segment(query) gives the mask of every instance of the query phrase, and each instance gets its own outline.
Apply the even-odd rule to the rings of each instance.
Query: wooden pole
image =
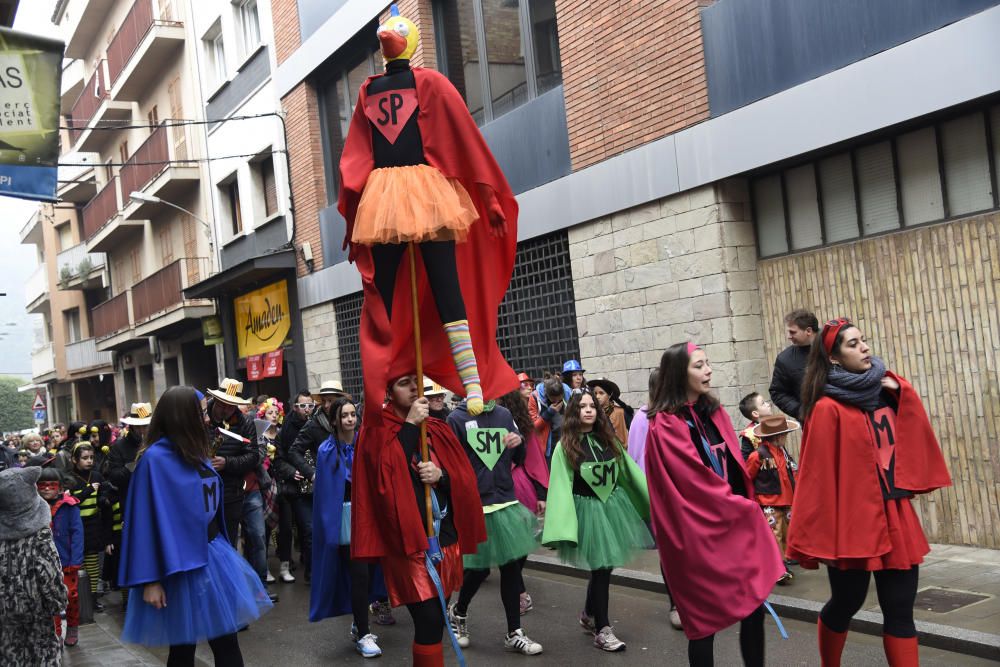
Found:
[[[416,371],[418,386],[418,398],[424,398],[423,368],[418,295],[416,273],[416,256],[414,242],[408,242],[408,249],[410,269],[411,299],[413,313]],[[432,499],[430,484],[424,484],[425,496],[426,529],[428,538],[434,536]],[[429,462],[429,452],[426,431],[426,419],[420,423],[420,436],[421,458],[422,462]]]

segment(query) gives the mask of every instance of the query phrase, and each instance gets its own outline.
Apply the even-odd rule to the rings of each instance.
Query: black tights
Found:
[[[916,631],[913,619],[913,609],[918,583],[918,565],[908,570],[883,570],[874,572],[877,596],[884,620],[883,634],[904,638],[916,637]],[[835,632],[847,632],[851,618],[861,609],[867,594],[871,572],[853,569],[845,570],[827,567],[831,590],[831,597],[821,610],[820,617],[824,625]]]
[[[445,324],[466,319],[466,312],[460,288],[454,241],[420,242],[418,246],[423,259],[424,268],[438,311],[441,322]],[[379,244],[371,247],[374,270],[374,282],[385,305],[388,319],[392,320],[392,306],[398,269],[403,255],[407,250],[408,244]]]
[[[609,590],[612,569],[600,569],[592,571],[588,585],[584,612],[589,616],[594,616],[595,626],[599,632],[604,626],[610,626],[609,615]]]
[[[521,574],[521,561],[518,560],[499,566],[500,576],[500,594],[506,617],[508,634],[521,628],[519,598],[523,585]],[[489,575],[490,569],[465,569],[463,575],[463,582],[455,608],[455,613],[463,617],[467,614],[468,606],[481,585]]]
[[[219,667],[242,667],[244,664],[238,641],[237,635],[234,633],[207,640],[212,651],[215,665]],[[195,658],[196,644],[186,644],[184,645],[170,645],[167,663],[167,667],[193,667]]]
[[[344,545],[339,547],[341,558],[348,563],[349,573],[351,581],[351,604],[354,621],[360,638],[370,633],[368,600],[369,596],[369,583],[373,576],[375,564],[350,559],[350,545]]]
[[[764,609],[762,605],[741,621],[740,626],[739,640],[742,659],[746,667],[763,667],[765,654],[763,625],[764,617]],[[693,667],[712,667],[714,663],[714,634],[697,640],[689,640],[688,649],[689,664]]]
[[[431,645],[441,643],[444,631],[444,617],[439,599],[435,597],[421,602],[406,605],[414,623],[414,644]]]

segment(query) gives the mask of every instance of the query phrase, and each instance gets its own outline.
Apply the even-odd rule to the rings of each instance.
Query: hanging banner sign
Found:
[[[0,28],[0,194],[31,200],[55,201],[59,152],[60,95],[64,46],[62,42],[43,37]]]
[[[256,381],[260,379],[262,375],[262,355],[252,355],[247,358],[246,372],[248,381]]]
[[[287,280],[282,280],[238,297],[233,300],[236,323],[235,329],[239,356],[243,357],[270,352],[279,348],[288,335],[291,327],[291,316],[288,304]]]
[[[264,354],[262,377],[281,377],[283,370],[283,349],[280,349]]]

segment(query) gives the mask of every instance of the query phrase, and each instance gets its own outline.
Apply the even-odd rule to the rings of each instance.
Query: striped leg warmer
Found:
[[[444,329],[448,338],[452,355],[460,378],[466,391],[467,407],[468,413],[473,416],[481,414],[484,406],[483,397],[478,368],[473,349],[467,319],[444,324]]]

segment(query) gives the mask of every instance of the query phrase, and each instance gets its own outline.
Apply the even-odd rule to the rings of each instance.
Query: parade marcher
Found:
[[[430,407],[430,416],[445,422],[452,410],[447,407],[445,399],[448,392],[445,388],[426,377],[424,379],[424,395],[428,399]]]
[[[251,402],[240,396],[244,387],[240,381],[224,378],[219,389],[208,389],[207,413],[208,419],[209,451],[213,467],[220,475],[224,483],[224,495],[226,532],[234,547],[238,545],[240,523],[243,513],[245,476],[260,464],[260,455],[256,440],[256,428],[251,418],[243,414],[240,409]],[[220,428],[235,434],[240,439],[220,433]],[[262,543],[262,533],[259,537]]]
[[[547,463],[551,460],[554,449],[559,439],[564,417],[564,409],[570,397],[570,390],[562,381],[560,376],[555,374],[547,374],[544,380],[536,388],[529,400],[529,415],[532,420],[539,444]]]
[[[267,564],[267,551],[271,541],[272,529],[278,525],[280,509],[277,498],[277,486],[272,476],[278,441],[285,417],[284,404],[272,397],[266,397],[257,407],[255,419],[258,435],[258,442],[262,447],[262,464],[256,473],[256,478],[262,502],[264,526],[264,543],[265,581],[269,584],[276,581]],[[292,577],[286,566],[282,568],[287,576]],[[287,583],[287,579],[282,576],[282,581]]]
[[[107,546],[111,539],[111,508],[108,495],[109,491],[100,472],[94,469],[94,447],[87,440],[75,442],[71,455],[72,468],[67,478],[69,491],[80,503],[79,508],[84,530],[84,569],[87,573],[91,593],[94,597],[94,611],[103,611],[104,607],[96,595],[99,582],[101,578],[101,561]]]
[[[280,571],[278,579],[284,583],[293,583],[295,578],[292,572],[296,567],[292,559],[293,535],[293,523],[300,534],[299,546],[299,562],[304,562],[307,546],[301,543],[301,534],[311,531],[311,527],[305,519],[309,518],[308,511],[311,507],[311,498],[302,498],[299,490],[301,478],[295,480],[296,470],[287,460],[288,451],[314,410],[316,403],[308,389],[303,389],[290,399],[291,409],[286,417],[278,438],[278,449],[273,466],[274,474],[278,481],[278,495],[279,519],[277,541],[277,553],[280,564]],[[310,508],[302,509],[301,503],[310,504]]]
[[[386,72],[369,77],[361,86],[340,162],[338,208],[346,221],[345,246],[361,272],[364,295],[360,328],[360,343],[368,414],[377,420],[382,391],[390,380],[417,367],[414,339],[422,340],[423,373],[452,391],[467,396],[470,414],[478,414],[486,400],[503,394],[516,386],[515,375],[499,350],[496,334],[498,308],[509,286],[516,250],[517,201],[460,94],[446,77],[433,70],[409,66],[420,39],[417,26],[392,6],[389,19],[377,30]],[[397,273],[412,274],[418,297],[411,300],[409,288],[397,299]],[[419,336],[412,335],[419,317]]]
[[[357,435],[358,419],[357,408],[351,397],[337,398],[328,411],[335,428],[319,447],[316,457],[314,494],[316,511],[313,526],[313,562],[315,575],[311,583],[309,621],[351,613],[353,617],[351,636],[357,651],[365,658],[374,658],[383,654],[375,636],[369,629],[369,592],[374,584],[376,598],[384,598],[384,586],[376,564],[352,559],[350,554],[352,473],[358,444]]]
[[[520,595],[524,588],[521,571],[524,559],[537,548],[537,520],[533,512],[522,505],[516,498],[512,467],[526,457],[524,441],[509,410],[490,400],[480,414],[474,416],[468,412],[466,402],[461,403],[448,418],[448,424],[463,446],[475,473],[486,525],[487,540],[479,544],[477,553],[463,556],[463,581],[457,601],[449,608],[449,619],[461,648],[469,646],[468,609],[473,598],[493,567],[498,567],[500,574],[500,595],[507,622],[507,633],[504,638],[504,650],[535,656],[543,651],[542,645],[530,639],[521,628]]]
[[[67,605],[67,595],[60,558],[54,543],[50,526],[52,518],[48,503],[39,495],[36,485],[42,470],[37,466],[11,468],[0,472],[0,581],[4,582],[2,603],[0,607],[0,665],[29,665],[33,667],[57,667],[62,664],[59,640],[53,628],[53,620]]]
[[[776,358],[769,393],[774,404],[786,414],[797,420],[801,420],[801,403],[800,398],[803,377],[811,345],[819,330],[818,320],[812,312],[804,309],[791,310],[785,317],[785,323],[787,338],[790,343]]]
[[[594,637],[594,647],[611,652],[625,650],[625,643],[616,637],[609,618],[609,589],[612,570],[627,563],[635,551],[651,547],[653,540],[644,522],[649,519],[649,500],[645,477],[617,439],[605,412],[599,408],[591,391],[586,387],[574,391],[566,409],[560,440],[552,456],[546,515],[542,539],[543,545],[554,546],[562,561],[591,572],[585,606],[579,617],[579,624]]]
[[[55,467],[43,468],[36,485],[39,494],[50,506],[52,519],[51,526],[53,538],[62,565],[63,579],[67,591],[66,622],[66,636],[63,644],[70,647],[78,645],[80,616],[78,588],[78,573],[84,562],[84,530],[78,505],[79,501],[64,489],[63,476]],[[61,636],[62,622],[60,616],[56,615],[54,619],[56,634]]]
[[[512,457],[511,464],[515,495],[521,504],[537,516],[540,520],[544,517],[549,479],[549,474],[541,447],[537,444],[537,437],[527,409],[527,402],[522,388],[504,395],[497,399],[498,404],[509,410],[519,432],[525,439],[524,445],[518,451],[518,455],[523,450],[523,457]],[[524,587],[522,575],[519,599],[519,609],[521,616],[533,610],[533,599]],[[522,558],[520,562],[522,571],[527,558]]]
[[[711,368],[704,350],[691,342],[672,345],[662,355],[657,385],[648,408],[649,429],[645,454],[650,493],[652,521],[663,573],[689,641],[688,654],[690,665],[707,666],[714,664],[714,633],[740,621],[740,649],[745,666],[758,667],[764,665],[764,602],[785,570],[775,541],[754,498],[753,487],[745,469],[730,417],[711,393]],[[732,567],[728,558],[739,553],[741,567]]]
[[[196,643],[207,640],[219,667],[242,666],[243,662],[236,633],[272,607],[258,575],[228,542],[224,512],[224,482],[212,464],[201,408],[194,388],[179,386],[168,389],[160,398],[149,424],[148,445],[141,452],[130,482],[123,533],[120,580],[131,592],[122,635],[123,641],[150,646],[170,646],[168,665],[194,665]]]
[[[587,383],[585,379],[585,375],[586,371],[582,367],[581,363],[577,359],[572,359],[565,362],[562,369],[562,380],[571,390],[576,389],[582,389]]]
[[[462,580],[462,555],[476,552],[477,545],[487,537],[475,476],[466,453],[447,424],[430,417],[427,398],[417,398],[419,379],[412,372],[390,382],[380,419],[366,422],[360,436],[360,448],[356,453],[352,476],[352,558],[380,561],[392,606],[406,605],[414,621],[412,664],[416,667],[437,667],[444,666],[442,644],[445,616],[436,586],[426,568],[429,544],[425,519],[425,484],[430,484],[440,523],[436,530],[444,559],[436,565],[445,598],[460,588]],[[431,460],[421,463],[420,442],[420,423],[425,421]]]
[[[618,440],[627,448],[628,438],[628,426],[625,408],[619,404],[620,398],[620,390],[617,384],[604,377],[588,381],[586,385],[590,388],[598,402],[599,408],[603,410],[608,417]]]
[[[523,372],[518,374],[517,378],[519,382],[519,390],[526,404],[529,400],[538,382],[539,381],[534,380],[526,373]]]
[[[828,321],[812,345],[802,387],[803,436],[800,471],[792,508],[793,519],[788,534],[788,555],[810,569],[822,562],[826,565],[832,595],[819,614],[818,627],[820,656],[825,667],[839,665],[850,621],[865,601],[870,579],[874,577],[883,618],[883,646],[892,667],[910,667],[918,665],[918,644],[912,611],[918,584],[918,567],[930,548],[909,498],[951,485],[950,475],[920,397],[908,381],[887,369],[881,359],[873,356],[862,332],[846,318]]]
[[[771,416],[773,412],[772,403],[763,398],[758,392],[751,392],[742,398],[739,407],[740,412],[750,423],[739,433],[739,437],[741,453],[745,461],[749,458],[750,454],[755,451],[760,444],[761,440],[754,432],[763,417]]]

